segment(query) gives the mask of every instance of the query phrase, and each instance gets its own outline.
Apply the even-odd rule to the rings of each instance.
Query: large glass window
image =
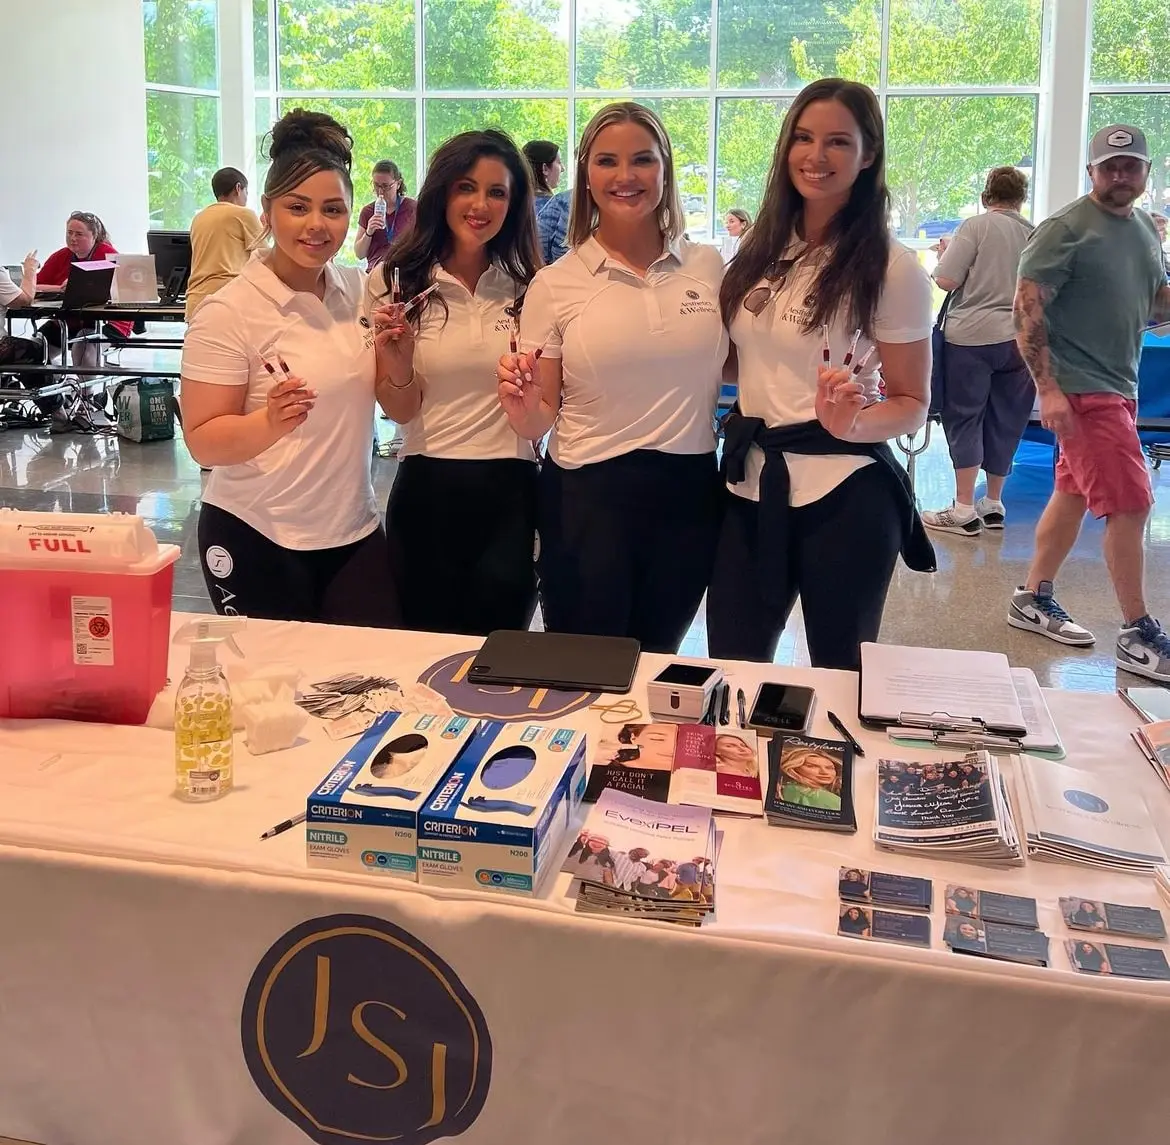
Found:
[[[217,0],[143,0],[144,44],[147,82],[146,99],[147,122],[148,196],[151,226],[170,229],[186,229],[194,213],[210,199],[209,181],[220,162],[220,120]]]
[[[1165,3],[1154,0],[1095,0],[1093,11],[1090,102],[1088,131],[1090,136],[1101,127],[1113,123],[1127,123],[1141,128],[1148,138],[1152,163],[1147,195],[1142,206],[1170,214],[1170,17]]]
[[[802,86],[816,77],[840,75],[874,86],[887,118],[890,180],[899,234],[918,241],[974,211],[987,168],[1005,162],[1028,167],[1034,154],[1044,12],[1055,0],[714,0],[376,0],[250,0],[253,6],[257,105],[271,112],[300,104],[333,109],[356,137],[360,183],[369,160],[385,155],[400,163],[416,188],[434,147],[452,134],[473,127],[500,125],[517,139],[548,138],[565,148],[566,184],[572,180],[575,146],[590,115],[612,99],[636,98],[659,110],[672,136],[689,235],[715,240],[731,206],[757,211],[785,112]],[[1097,0],[1098,13],[1119,7],[1162,11],[1152,0]],[[1142,50],[1163,62],[1170,52],[1146,51],[1147,30]],[[258,136],[271,124],[258,110]]]
[[[887,173],[896,232],[903,238],[933,240],[953,232],[962,219],[976,213],[988,169],[998,166],[1018,166],[1030,171],[1035,150],[1036,98],[1019,96],[979,97],[915,97],[890,97],[887,112]]]

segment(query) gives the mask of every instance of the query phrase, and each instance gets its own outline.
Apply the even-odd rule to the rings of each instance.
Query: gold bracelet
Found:
[[[407,382],[400,385],[395,383],[388,377],[387,382],[391,388],[402,390],[410,387],[416,380],[416,374],[414,368],[412,367],[411,374]]]

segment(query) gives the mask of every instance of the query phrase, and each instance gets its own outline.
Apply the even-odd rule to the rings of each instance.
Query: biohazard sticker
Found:
[[[73,661],[75,665],[98,666],[114,666],[114,656],[112,609],[112,599],[107,597],[73,596],[71,600],[73,647]]]

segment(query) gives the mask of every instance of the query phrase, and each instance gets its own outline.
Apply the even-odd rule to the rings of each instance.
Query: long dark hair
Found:
[[[559,154],[559,148],[554,142],[546,140],[531,140],[523,146],[523,153],[530,166],[537,194],[548,195],[553,193],[553,189],[549,185],[544,170],[545,166],[554,163]]]
[[[452,240],[446,217],[450,188],[483,157],[499,158],[511,175],[511,191],[507,214],[500,232],[486,244],[489,258],[498,261],[518,286],[521,295],[542,263],[535,219],[534,194],[529,168],[512,139],[502,131],[490,129],[461,133],[446,141],[435,151],[417,198],[415,227],[397,238],[383,258],[384,298],[390,293],[390,268],[398,267],[403,300],[407,301],[430,284],[435,266],[449,250]],[[447,310],[440,291],[436,291],[410,316],[416,325],[423,311],[433,302]]]
[[[746,233],[724,276],[720,296],[723,318],[728,324],[747,293],[769,274],[795,236],[803,211],[803,198],[791,181],[787,162],[795,131],[805,109],[815,101],[836,100],[850,111],[858,125],[865,154],[873,159],[869,166],[860,171],[847,202],[833,220],[826,238],[826,256],[817,273],[814,288],[815,305],[805,326],[806,333],[815,331],[845,309],[852,324],[872,338],[874,319],[887,271],[890,250],[889,199],[885,173],[885,141],[880,106],[870,87],[835,77],[814,81],[799,93],[787,114],[776,145],[764,197],[754,225]]]
[[[266,178],[261,203],[267,214],[273,200],[289,193],[310,177],[322,171],[334,171],[340,176],[352,207],[353,191],[351,173],[353,140],[346,128],[329,115],[297,108],[284,115],[272,128],[269,155],[271,162]]]

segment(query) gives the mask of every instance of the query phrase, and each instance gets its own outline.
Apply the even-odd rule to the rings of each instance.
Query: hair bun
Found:
[[[272,140],[268,153],[270,160],[275,161],[281,157],[303,151],[318,150],[327,152],[337,157],[349,169],[352,162],[353,140],[346,128],[328,114],[296,108],[283,116],[272,128]]]

